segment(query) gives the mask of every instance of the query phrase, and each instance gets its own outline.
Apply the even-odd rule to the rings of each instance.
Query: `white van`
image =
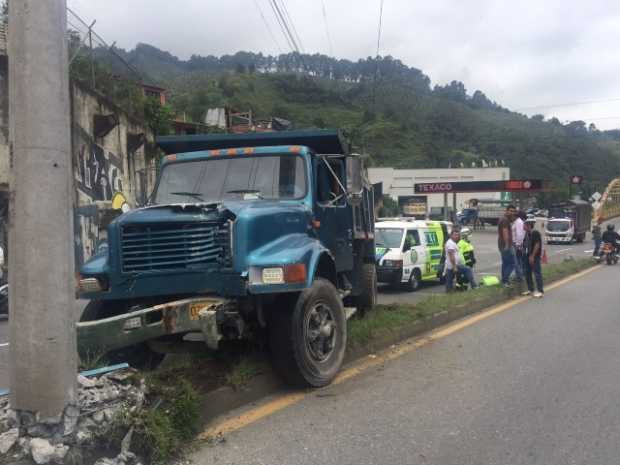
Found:
[[[401,285],[411,291],[417,290],[421,282],[441,279],[443,268],[443,249],[452,229],[452,223],[441,221],[411,220],[404,218],[386,220],[375,223],[375,255],[377,267],[377,275],[379,283],[387,283],[393,285]]]

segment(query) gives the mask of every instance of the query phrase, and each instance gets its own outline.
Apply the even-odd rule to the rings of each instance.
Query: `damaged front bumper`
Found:
[[[223,312],[233,303],[228,299],[216,297],[202,297],[177,300],[102,319],[77,323],[78,347],[81,354],[105,353],[111,350],[123,348],[167,335],[182,334],[192,332],[201,332],[208,347],[215,350],[222,338],[218,323],[218,313]]]

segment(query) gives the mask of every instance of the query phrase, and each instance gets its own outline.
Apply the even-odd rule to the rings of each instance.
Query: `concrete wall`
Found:
[[[144,203],[154,187],[156,172],[156,150],[153,135],[144,122],[133,118],[106,98],[73,81],[71,88],[72,151],[75,185],[74,209],[75,213],[75,258],[77,267],[94,254],[99,242],[107,237],[105,227],[118,213],[111,210],[111,199],[115,192],[123,192],[132,207]],[[7,56],[0,54],[0,245],[6,246],[5,231],[8,219],[8,197],[10,174],[10,157],[8,139],[8,75]],[[95,132],[95,115],[117,121],[107,134],[97,138]],[[145,142],[134,150],[135,145],[128,144],[129,139],[133,140],[142,133]]]
[[[418,183],[485,181],[510,180],[510,171],[508,167],[487,168],[459,168],[437,169],[405,169],[383,168],[368,168],[368,177],[372,183],[383,182],[383,194],[388,195],[397,201],[399,197],[410,196],[426,197],[426,201],[428,210],[433,207],[443,207],[444,198],[443,194],[415,194],[414,185]],[[501,193],[457,193],[457,209],[465,208],[470,198],[499,199]],[[452,207],[452,193],[448,198],[449,207]]]
[[[75,206],[75,224],[76,262],[78,266],[94,254],[99,243],[106,235],[105,227],[115,215],[111,208],[111,198],[117,192],[123,193],[132,207],[145,203],[153,188],[156,174],[155,159],[154,136],[144,123],[131,117],[104,97],[74,82],[71,89],[72,121],[72,148],[76,191]],[[109,133],[97,136],[97,130],[102,128],[96,121],[96,117],[109,120]],[[131,146],[130,139],[140,138],[143,134],[144,143],[136,148]]]

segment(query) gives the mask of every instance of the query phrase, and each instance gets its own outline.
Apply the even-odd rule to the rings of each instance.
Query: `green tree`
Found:
[[[146,99],[144,106],[144,116],[147,123],[156,135],[168,135],[171,131],[171,122],[174,114],[171,108],[167,105],[161,105],[157,98],[152,97]]]

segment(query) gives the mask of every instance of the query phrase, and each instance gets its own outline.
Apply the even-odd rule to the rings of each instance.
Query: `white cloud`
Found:
[[[620,62],[617,58],[617,45],[620,41],[620,2],[562,0],[523,0],[516,2],[485,0],[384,0],[384,14],[381,54],[390,54],[407,64],[421,69],[437,84],[461,79],[471,93],[478,88],[503,105],[514,109],[562,103],[620,98]],[[159,0],[69,0],[69,4],[88,21],[97,19],[96,29],[109,43],[116,41],[120,47],[131,48],[138,42],[149,43],[185,59],[193,54],[218,55],[244,50],[276,54],[278,50],[263,23],[255,4],[259,2],[282,48],[286,45],[267,0],[178,0],[174,2]],[[335,56],[356,60],[376,54],[376,46],[379,0],[323,0],[326,5]],[[329,48],[324,26],[320,0],[285,0],[287,7],[307,52],[328,53]],[[595,118],[592,122],[603,128],[620,127],[620,102],[607,102],[584,106],[558,107],[527,112],[556,116],[562,120]],[[617,116],[617,119],[596,119]]]

